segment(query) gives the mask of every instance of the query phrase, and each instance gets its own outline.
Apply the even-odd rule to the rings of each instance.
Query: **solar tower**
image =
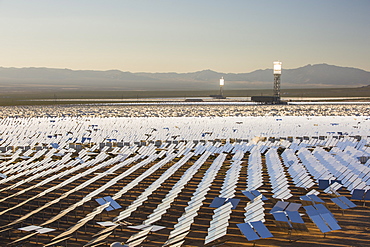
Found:
[[[277,97],[277,100],[280,101],[280,88],[281,76],[281,72],[282,62],[276,61],[277,62],[273,62],[274,81],[274,97]]]
[[[223,98],[223,96],[224,98],[223,93],[224,80],[223,76],[220,80],[220,97]]]

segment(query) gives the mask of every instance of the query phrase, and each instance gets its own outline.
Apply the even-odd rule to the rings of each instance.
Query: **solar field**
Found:
[[[369,202],[370,198],[370,118],[364,115],[322,116],[262,116],[186,117],[148,117],[80,116],[44,117],[40,118],[25,116],[0,119],[0,237],[2,246],[258,246],[370,246]],[[151,108],[141,108],[147,111]]]

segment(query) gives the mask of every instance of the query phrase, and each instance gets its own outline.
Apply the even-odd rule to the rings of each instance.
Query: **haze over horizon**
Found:
[[[166,71],[162,72],[152,71],[154,72],[134,72],[125,70],[117,69],[106,69],[102,70],[96,69],[74,69],[68,68],[46,67],[37,67],[33,66],[25,67],[12,67],[0,66],[1,69],[41,69],[62,70],[68,70],[77,72],[80,71],[89,71],[104,72],[115,71],[132,73],[137,74],[147,74],[145,73],[152,74],[157,74],[155,73],[162,74],[172,74],[170,73],[179,74],[194,73],[207,71],[214,72],[222,74],[238,74],[238,73],[219,71],[207,68],[203,69],[198,69],[193,71],[175,72],[171,71],[167,72]],[[287,70],[298,69],[313,66],[327,65],[330,66],[342,68],[356,69],[361,70],[366,72],[370,72],[370,71],[364,69],[348,66],[340,66],[333,64],[321,63],[317,63],[319,64],[308,64],[301,66],[289,68],[282,68],[282,71]],[[270,69],[269,67],[265,68],[258,68],[252,71],[248,71],[240,72],[241,73],[249,73],[258,71],[271,70],[273,69],[271,65]]]
[[[370,55],[370,31],[368,27],[370,2],[366,0],[350,1],[341,0],[335,1],[299,1],[287,0],[278,2],[270,0],[262,1],[236,0],[227,2],[215,0],[176,2],[167,0],[155,1],[144,0],[140,1],[113,0],[109,1],[94,0],[66,1],[61,2],[42,0],[0,0],[0,27],[2,31],[2,38],[0,42],[0,67],[32,67],[65,68],[76,70],[116,70],[135,72],[176,72],[181,73],[208,69],[228,73],[250,72],[259,69],[272,68],[272,61],[279,60],[283,62],[283,69],[297,68],[310,64],[326,63],[346,67],[352,67],[370,71],[370,64],[367,59]]]

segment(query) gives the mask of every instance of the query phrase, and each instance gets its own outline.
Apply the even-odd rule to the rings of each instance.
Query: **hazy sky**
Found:
[[[233,0],[77,0],[0,0],[0,67],[42,67],[101,70],[118,69],[123,71],[140,72],[189,72],[210,69],[220,72],[248,72],[258,69],[272,68],[272,61],[277,60],[283,61],[283,68],[295,68],[309,64],[324,63],[349,67],[356,67],[370,71],[370,0]]]

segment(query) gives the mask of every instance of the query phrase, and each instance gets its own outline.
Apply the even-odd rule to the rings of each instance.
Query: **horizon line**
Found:
[[[116,71],[120,71],[120,72],[137,74],[141,73],[156,74],[160,74],[173,73],[180,74],[195,73],[205,71],[210,71],[222,74],[238,74],[249,73],[260,70],[273,70],[272,65],[271,68],[260,69],[256,69],[248,72],[220,72],[209,68],[205,69],[187,72],[176,72],[172,71],[162,72],[146,72],[144,71],[134,72],[126,70],[116,69],[108,69],[104,70],[98,69],[77,69],[57,67],[46,67],[42,66],[38,67],[33,66],[27,67],[12,67],[14,66],[8,67],[0,66],[0,68],[7,69],[51,69],[62,70],[83,71],[97,71],[101,72]],[[336,65],[326,63],[322,62],[324,63],[308,64],[293,68],[286,68],[282,67],[282,70],[286,70],[297,69],[302,68],[307,66],[322,65],[326,65],[344,68],[350,68],[362,70],[368,72],[370,72],[366,70],[361,68],[344,66]]]

